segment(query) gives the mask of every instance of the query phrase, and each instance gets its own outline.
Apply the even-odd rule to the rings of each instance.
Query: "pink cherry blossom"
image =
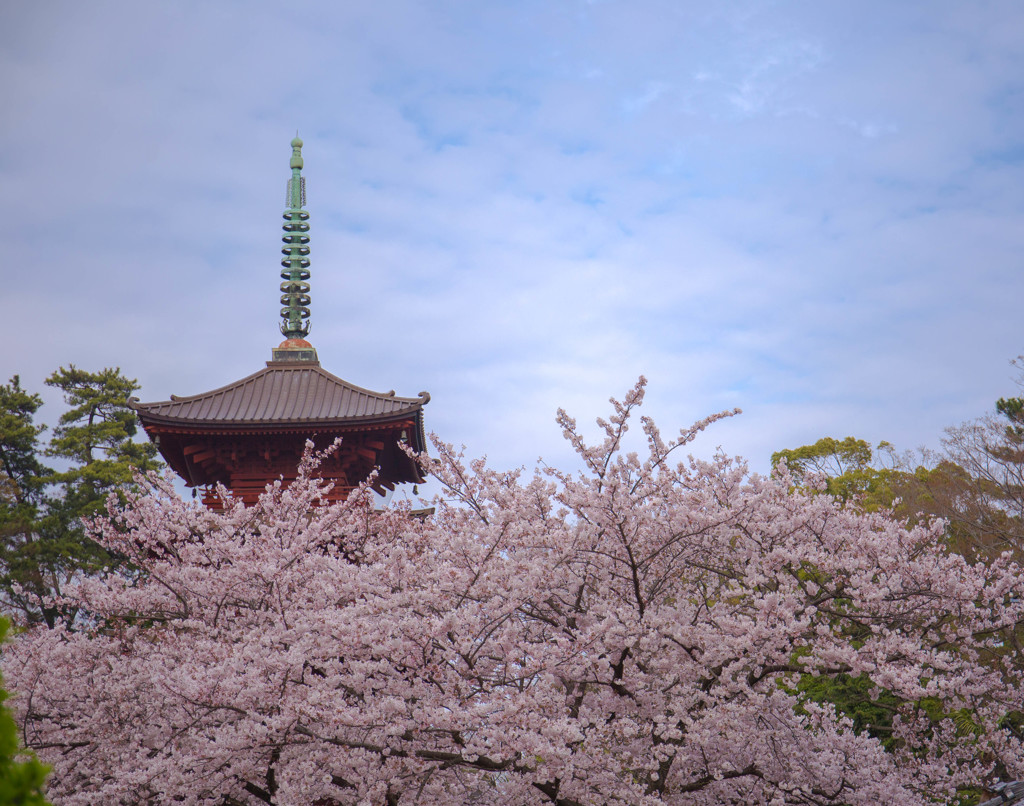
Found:
[[[647,450],[628,452],[623,440],[644,395],[642,380],[601,424],[602,440],[592,446],[564,412],[558,418],[585,471],[497,472],[438,442],[428,468],[445,489],[426,518],[402,506],[375,512],[365,489],[332,506],[321,506],[314,457],[306,457],[296,484],[271,486],[256,506],[215,513],[181,499],[160,479],[94,526],[96,540],[129,558],[135,570],[82,581],[67,596],[81,608],[75,623],[28,631],[4,652],[3,667],[28,745],[53,767],[51,798],[58,804],[516,804],[694,804],[927,804],[951,800],[958,787],[1024,773],[1022,747],[1003,717],[1022,708],[1020,666],[1007,650],[1023,615],[1021,570],[1008,558],[977,566],[944,549],[941,524],[914,528],[792,488],[788,479],[751,476],[742,463],[720,455],[706,462],[678,455],[715,417],[666,440],[651,421],[640,418]],[[869,729],[801,687],[800,680],[839,678],[863,680],[879,703],[893,703],[891,723]]]

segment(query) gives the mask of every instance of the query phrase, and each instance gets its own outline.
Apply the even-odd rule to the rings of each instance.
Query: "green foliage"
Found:
[[[989,558],[1008,550],[1020,561],[1024,561],[1024,399],[1020,395],[996,400],[995,413],[946,430],[942,460],[933,470],[938,471],[921,479],[929,496],[925,503],[933,507],[932,512],[946,519],[957,550],[970,557]],[[1024,357],[1013,362],[1023,373],[1016,381],[1019,389],[1024,390]]]
[[[46,602],[73,575],[116,564],[116,560],[85,536],[81,521],[102,511],[109,493],[131,484],[133,471],[157,469],[156,446],[134,441],[138,428],[134,413],[127,405],[127,399],[138,387],[136,381],[124,377],[118,368],[91,374],[72,365],[55,371],[45,383],[62,391],[68,410],[60,417],[48,447],[39,442],[45,427],[33,422],[42,398],[22,390],[18,376],[0,388],[0,597],[7,608],[21,611],[29,621],[43,620],[52,627],[58,612]],[[43,465],[43,455],[59,460],[65,467],[58,473]]]
[[[98,512],[111,489],[131,483],[133,469],[148,470],[157,468],[156,446],[150,443],[137,443],[132,440],[137,432],[137,420],[133,411],[127,407],[127,399],[139,388],[135,380],[125,378],[117,367],[90,374],[71,365],[54,372],[46,381],[46,385],[60,389],[69,408],[60,418],[50,443],[48,455],[72,461],[72,468],[52,478],[65,486],[65,497],[73,506],[78,516]]]
[[[1000,398],[996,403],[996,408],[997,412],[1009,420],[1014,427],[1016,433],[1020,435],[1024,429],[1024,398],[1016,397],[1014,398]]]
[[[996,403],[996,411],[1005,419],[1002,443],[993,447],[1001,461],[1006,461],[1020,465],[1024,463],[1024,398],[1000,398]]]
[[[856,500],[863,509],[872,510],[891,507],[897,496],[896,488],[904,473],[894,467],[897,463],[890,443],[883,441],[874,449],[864,440],[849,436],[841,440],[825,437],[812,444],[793,449],[786,449],[773,453],[771,459],[773,467],[784,461],[798,484],[804,484],[812,474],[824,477],[826,493],[845,501]],[[888,465],[877,466],[883,457],[888,461]]]
[[[34,416],[42,404],[41,398],[35,394],[30,394],[21,387],[19,376],[15,375],[8,384],[0,386],[0,469],[2,473],[2,486],[0,493],[4,505],[30,506],[38,501],[43,487],[43,479],[52,472],[39,461],[39,438],[46,427],[34,425]]]
[[[970,710],[963,708],[951,713],[945,712],[939,699],[926,698],[910,703],[900,699],[889,690],[879,687],[865,673],[854,677],[844,674],[834,676],[803,674],[797,683],[795,693],[799,693],[802,700],[831,705],[840,713],[851,719],[854,731],[859,734],[866,733],[879,741],[888,752],[900,750],[900,740],[893,736],[893,720],[898,711],[906,712],[908,707],[927,717],[932,726],[947,719],[951,720],[960,736],[974,735],[978,737],[983,736],[983,730]],[[979,786],[963,786],[951,806],[969,806],[984,798],[984,789]]]
[[[879,740],[887,750],[894,750],[896,741],[892,736],[893,718],[902,702],[888,691],[879,689],[867,675],[851,676],[844,674],[833,676],[804,674],[799,681],[796,689],[808,700],[819,703],[829,703],[852,720],[855,732],[859,734],[865,732]]]
[[[18,738],[18,730],[12,714],[6,706],[0,705],[0,804],[15,806],[48,806],[44,793],[44,784],[49,768],[38,761],[31,753],[20,748]],[[0,643],[5,639],[9,626],[8,620],[0,617]],[[0,678],[0,704],[10,696],[3,688],[2,678]]]
[[[11,593],[12,604],[23,610],[29,601],[38,601],[47,591],[40,569],[39,527],[47,505],[46,484],[53,472],[40,461],[42,450],[39,439],[46,427],[35,424],[34,417],[43,403],[39,395],[27,393],[21,386],[19,376],[14,376],[8,384],[0,386],[0,512],[0,588]],[[25,589],[20,593],[14,593],[15,584]]]
[[[873,453],[869,443],[851,436],[841,440],[825,437],[810,445],[806,445],[796,449],[779,451],[772,455],[772,465],[776,465],[780,460],[785,459],[793,473],[802,476],[810,472],[816,472],[831,477],[842,475],[850,470],[867,466],[873,458]]]

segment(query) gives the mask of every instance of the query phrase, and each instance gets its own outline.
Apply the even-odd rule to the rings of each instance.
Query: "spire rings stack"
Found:
[[[289,209],[284,212],[282,259],[281,284],[281,332],[289,339],[304,338],[310,330],[310,272],[308,224],[309,214],[304,208],[306,200],[305,178],[301,176],[303,161],[301,154],[302,141],[296,136],[291,143],[293,152],[290,162],[292,176],[288,183],[286,203]]]

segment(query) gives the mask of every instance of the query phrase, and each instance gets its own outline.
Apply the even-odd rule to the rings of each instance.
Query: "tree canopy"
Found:
[[[56,370],[45,383],[61,391],[68,409],[60,417],[48,445],[41,440],[46,428],[34,421],[42,404],[40,395],[23,390],[18,375],[0,387],[0,604],[8,614],[29,621],[42,620],[53,626],[60,606],[57,602],[66,582],[77,574],[93,572],[118,561],[85,533],[83,521],[103,511],[108,494],[131,484],[133,472],[157,469],[156,446],[135,441],[137,422],[126,401],[138,384],[110,367],[94,374],[72,366]],[[63,466],[59,472],[43,464],[44,460],[55,460]]]
[[[939,451],[924,450],[917,456],[895,454],[890,443],[882,441],[874,452],[868,442],[850,436],[842,440],[826,437],[800,448],[780,450],[772,455],[773,466],[783,460],[797,483],[806,484],[814,478],[823,479],[825,492],[868,510],[888,509],[896,517],[914,522],[937,516],[945,520],[949,544],[967,557],[992,558],[1007,550],[1024,560],[1024,397],[1010,397],[997,399],[992,413],[946,430]],[[1024,374],[1017,379],[1018,388],[1024,390]],[[1023,370],[1020,358],[1014,364]]]
[[[840,440],[826,436],[813,444],[793,449],[786,449],[773,453],[771,459],[773,467],[784,461],[788,471],[798,483],[804,483],[815,477],[824,478],[826,492],[846,501],[855,499],[864,509],[873,510],[891,506],[896,496],[892,486],[901,476],[899,462],[890,443],[883,441],[874,449],[864,440],[850,436]]]
[[[27,631],[2,659],[29,745],[54,767],[53,797],[61,803],[300,804],[631,804],[928,804],[950,801],[980,782],[1024,775],[1021,741],[1007,725],[1022,708],[1021,671],[1006,658],[1001,637],[1024,620],[1020,569],[1009,556],[977,563],[947,550],[940,527],[909,526],[802,489],[788,475],[763,479],[724,455],[705,462],[676,456],[714,417],[667,439],[644,417],[644,454],[624,450],[623,437],[644,395],[641,382],[602,424],[603,438],[591,445],[564,412],[559,421],[586,468],[583,473],[495,471],[440,442],[430,470],[446,489],[426,519],[399,507],[375,513],[366,490],[326,507],[308,457],[294,486],[270,488],[257,506],[216,513],[182,500],[157,477],[93,527],[96,541],[131,561],[117,572],[81,579],[64,591],[78,609],[76,622]],[[854,687],[877,708],[848,715],[802,683],[815,677]]]
[[[62,414],[49,445],[48,455],[68,460],[72,465],[67,471],[54,475],[53,480],[64,485],[64,503],[72,508],[76,517],[101,512],[108,492],[132,483],[134,470],[148,471],[157,467],[156,446],[149,442],[133,441],[138,429],[137,417],[127,404],[128,398],[139,388],[137,382],[122,375],[119,368],[106,368],[97,373],[88,372],[71,365],[54,372],[46,381],[47,385],[60,390],[69,409]]]

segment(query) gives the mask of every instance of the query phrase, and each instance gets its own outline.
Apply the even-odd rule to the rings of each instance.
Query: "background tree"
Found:
[[[9,508],[4,510],[5,521],[17,517],[11,509],[24,505],[39,505],[45,478],[52,472],[39,461],[40,450],[39,438],[46,426],[34,424],[34,418],[43,401],[37,394],[30,394],[21,387],[19,376],[15,375],[9,383],[0,386],[0,470],[2,503]]]
[[[137,417],[127,405],[128,398],[139,388],[137,382],[122,375],[119,368],[107,368],[95,374],[70,366],[55,371],[46,381],[47,385],[60,390],[69,409],[62,415],[50,441],[48,454],[71,462],[69,469],[54,476],[52,480],[63,487],[62,501],[77,518],[100,512],[110,491],[132,483],[134,471],[150,471],[158,466],[156,446],[149,442],[134,442],[138,429]]]
[[[866,441],[851,437],[841,440],[826,437],[811,445],[778,451],[771,456],[773,465],[784,459],[797,483],[804,483],[815,475],[824,478],[825,492],[869,510],[888,509],[897,517],[912,522],[939,516],[946,521],[947,538],[953,548],[968,557],[992,558],[1007,550],[1024,560],[1024,398],[999,398],[993,413],[946,430],[940,450],[923,450],[920,455],[895,455],[890,444],[883,441],[874,452]],[[1024,375],[1017,379],[1018,387],[1024,389]],[[1021,369],[1020,358],[1013,363]]]
[[[597,444],[588,443],[564,413],[559,420],[586,468],[581,474],[496,472],[440,443],[431,470],[445,489],[431,518],[416,519],[403,507],[374,513],[366,489],[328,507],[308,460],[294,486],[270,488],[256,507],[216,513],[183,501],[159,478],[97,525],[96,539],[131,560],[130,572],[84,578],[65,591],[86,613],[89,630],[35,628],[22,635],[2,660],[28,741],[55,768],[53,796],[63,804],[408,804],[772,804],[929,804],[949,802],[979,781],[1024,776],[1024,749],[1005,719],[1024,699],[1020,670],[1000,663],[993,635],[1024,621],[1020,569],[1008,558],[974,564],[944,548],[941,530],[907,526],[794,486],[791,479],[749,477],[743,465],[721,455],[709,462],[674,457],[709,421],[667,439],[645,418],[646,452],[624,452],[621,441],[644,392],[640,385],[615,407]],[[798,686],[805,676],[855,681],[893,712],[885,740]]]
[[[995,413],[947,430],[943,443],[943,449],[930,472],[918,474],[923,493],[920,507],[946,519],[961,551],[980,556],[993,556],[1003,551],[1010,550],[1019,558],[1024,558],[1024,400],[1018,396],[996,400]],[[1018,388],[1024,389],[1024,374],[1017,379]],[[1021,370],[1021,358],[1013,363]]]
[[[771,460],[773,468],[783,460],[794,480],[802,484],[814,478],[822,478],[825,492],[844,501],[855,501],[866,510],[871,511],[892,506],[904,474],[901,458],[897,457],[890,443],[883,441],[874,450],[867,441],[850,436],[840,440],[826,436],[813,444],[793,449],[785,449],[772,454]]]
[[[118,368],[92,373],[71,366],[55,371],[45,383],[62,391],[69,409],[60,417],[48,447],[39,440],[45,428],[33,422],[42,402],[40,396],[23,391],[17,376],[0,388],[0,538],[0,595],[9,612],[18,612],[28,620],[42,619],[52,626],[58,611],[50,599],[61,592],[67,580],[82,572],[91,573],[117,560],[85,534],[82,521],[101,512],[110,492],[131,484],[133,469],[146,471],[157,467],[155,445],[136,442],[137,426],[134,413],[127,407],[127,399],[138,387],[136,381],[124,377]],[[58,473],[42,464],[42,455],[58,460],[64,466]]]
[[[20,377],[14,376],[9,383],[0,386],[0,542],[0,587],[5,593],[9,604],[24,612],[38,612],[46,595],[51,588],[48,580],[44,578],[45,564],[40,561],[45,550],[40,541],[40,520],[47,507],[46,484],[53,471],[42,464],[40,437],[46,426],[35,425],[34,418],[43,401],[38,395],[29,393],[20,386]]]

